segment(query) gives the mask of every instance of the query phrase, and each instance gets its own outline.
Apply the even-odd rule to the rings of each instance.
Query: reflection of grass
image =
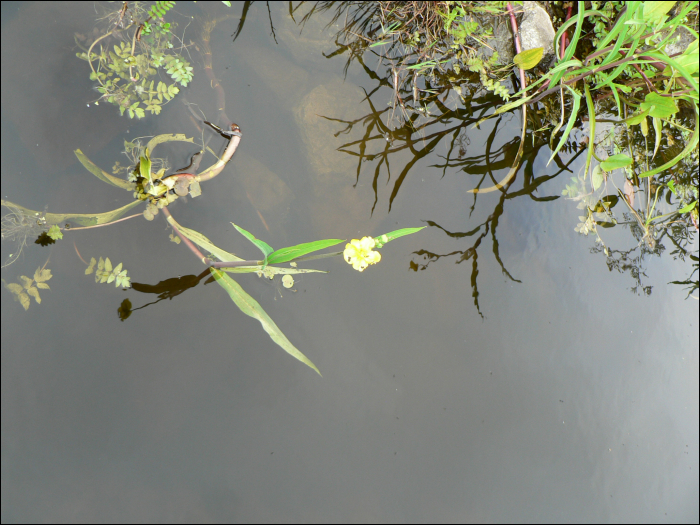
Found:
[[[3,263],[2,268],[6,267],[15,262],[20,256],[27,244],[27,237],[39,235],[43,230],[43,226],[44,222],[43,215],[34,217],[25,214],[22,209],[12,205],[3,203],[3,204],[10,212],[2,217],[1,223],[2,241],[8,240],[15,241],[16,245],[14,253],[10,254],[7,260]]]

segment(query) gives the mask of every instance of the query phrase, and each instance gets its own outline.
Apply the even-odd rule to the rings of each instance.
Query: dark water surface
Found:
[[[388,184],[385,168],[378,177],[375,210],[374,163],[363,169],[355,187],[357,158],[335,149],[364,133],[359,127],[346,136],[332,137],[342,126],[317,115],[356,120],[370,113],[360,86],[371,92],[377,83],[355,62],[343,79],[344,56],[327,59],[337,27],[321,32],[328,17],[310,21],[301,36],[285,4],[270,4],[277,45],[271,35],[266,5],[255,3],[240,37],[231,44],[237,18],[217,27],[212,36],[215,72],[226,92],[226,112],[243,129],[242,145],[223,174],[203,186],[203,196],[172,207],[175,219],[242,257],[256,258],[256,250],[231,227],[232,220],[277,248],[322,238],[357,238],[411,226],[432,226],[383,248],[381,262],[359,274],[337,257],[305,264],[330,273],[302,275],[292,292],[248,274],[236,279],[262,305],[292,342],[320,368],[323,378],[288,356],[214,284],[200,285],[174,298],[143,308],[121,323],[116,310],[127,296],[136,309],[157,297],[96,284],[74,252],[123,262],[134,282],[151,284],[204,270],[188,250],[169,241],[165,219],[128,221],[112,227],[67,233],[54,247],[30,246],[2,275],[8,283],[30,275],[50,257],[51,287],[25,312],[6,289],[2,291],[2,521],[641,521],[698,522],[698,302],[669,281],[686,279],[692,266],[665,257],[646,260],[644,286],[654,286],[651,296],[633,293],[630,273],[609,272],[603,255],[590,253],[594,240],[574,233],[578,209],[568,200],[534,201],[528,194],[503,201],[500,191],[473,197],[474,177],[429,166],[443,162],[449,139],[412,167],[393,200],[390,193],[410,154],[397,153]],[[124,140],[162,133],[198,134],[177,97],[159,116],[132,122],[106,103],[95,106],[86,63],[75,58],[74,32],[89,32],[97,15],[92,3],[2,5],[2,197],[33,209],[85,213],[114,209],[129,202],[129,195],[96,179],[76,161],[72,151],[79,148],[106,170],[119,160]],[[210,116],[218,109],[198,53],[191,48],[196,80],[182,93]],[[491,126],[469,127],[468,156],[482,155]],[[515,115],[504,119],[492,150],[519,137],[520,123]],[[536,176],[558,173],[544,147],[529,160]],[[566,173],[540,184],[534,196],[559,196],[570,175]],[[185,166],[195,148],[172,149],[171,163]],[[635,246],[628,233],[617,227],[606,239]],[[387,86],[371,98],[380,110],[392,99]],[[509,193],[520,191],[526,176],[521,169]],[[211,13],[241,13],[216,3]],[[193,22],[184,40],[195,39],[199,25]],[[177,6],[182,15],[206,7]],[[3,261],[13,247],[3,241]],[[584,155],[570,166],[578,172]]]

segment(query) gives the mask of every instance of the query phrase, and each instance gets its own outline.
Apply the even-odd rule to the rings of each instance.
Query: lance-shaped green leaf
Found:
[[[219,285],[229,294],[231,298],[243,313],[256,319],[261,323],[264,329],[276,343],[292,356],[310,367],[321,375],[316,366],[290,342],[260,305],[259,303],[243,290],[238,283],[222,271],[214,268],[209,268],[212,274]]]
[[[38,211],[25,208],[9,201],[1,200],[2,206],[10,207],[14,207],[20,210],[24,215],[28,216],[35,217],[41,214],[45,219],[47,225],[52,225],[60,223],[64,221],[70,221],[83,226],[89,226],[109,223],[119,218],[132,208],[144,202],[136,200],[120,208],[108,212],[93,214],[84,214],[66,213],[62,214],[50,213],[43,213]]]
[[[148,193],[152,195],[157,195],[160,193],[156,187],[154,183],[153,178],[151,172],[151,167],[150,152],[148,148],[145,148],[144,154],[140,158],[140,165],[139,169],[141,177],[143,177],[147,181],[144,185],[144,190]]]
[[[400,237],[411,234],[415,233],[425,228],[426,227],[412,228],[405,228],[393,231],[383,235],[374,238],[376,248],[381,248],[387,243]]]
[[[698,201],[696,200],[676,211],[680,214],[682,214],[690,212],[696,206]]]
[[[106,172],[93,163],[80,149],[73,151],[81,164],[89,171],[98,178],[103,181],[114,186],[127,190],[132,191],[135,189],[135,184],[133,183],[114,176]]]
[[[263,241],[258,239],[253,235],[249,232],[233,223],[231,223],[235,228],[251,242],[261,250],[264,255],[266,262],[267,260],[267,256],[274,252],[273,248]],[[267,264],[267,262],[264,263]]]
[[[306,243],[304,243],[280,249],[275,251],[268,255],[267,264],[277,264],[291,261],[297,258],[313,252],[321,250],[347,241],[340,239],[327,239]]]
[[[172,224],[187,238],[202,248],[208,251],[221,261],[239,261],[244,260],[235,255],[219,248],[215,245],[206,237],[200,233],[180,225],[171,215],[167,217],[168,222]]]
[[[607,172],[610,172],[616,169],[626,167],[632,164],[632,159],[624,154],[617,154],[609,157],[599,164],[602,169]]]
[[[673,166],[680,162],[685,157],[689,155],[694,150],[698,143],[700,138],[700,113],[697,107],[695,107],[695,124],[693,134],[690,138],[684,149],[675,157],[661,166],[658,166],[652,170],[644,172],[639,175],[639,178],[643,178],[652,176]]]
[[[172,141],[177,141],[194,143],[193,138],[188,138],[183,134],[162,134],[156,136],[149,141],[146,148],[149,152],[153,152],[154,148],[159,144]]]
[[[559,142],[554,150],[547,163],[548,165],[564,144],[568,138],[577,117],[581,99],[581,95],[566,85],[565,86],[572,95],[573,99],[571,113],[564,132],[561,137]]]

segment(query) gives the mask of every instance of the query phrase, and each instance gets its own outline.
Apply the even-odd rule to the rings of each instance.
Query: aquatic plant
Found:
[[[87,49],[82,41],[86,38],[76,34],[76,43],[84,50],[77,53],[77,57],[88,62],[91,70],[90,79],[97,82],[97,89],[102,95],[95,103],[104,100],[119,107],[120,115],[127,113],[130,118],[143,118],[147,111],[153,114],[159,114],[163,104],[168,102],[180,92],[177,83],[184,87],[193,79],[193,69],[188,61],[176,51],[173,42],[178,40],[173,33],[177,24],[164,21],[164,16],[175,5],[174,1],[158,1],[147,10],[141,2],[124,2],[120,10],[107,16],[111,28],[92,42]],[[172,84],[156,79],[159,68],[172,78]],[[111,36],[113,43],[111,47],[106,44]],[[99,51],[94,47],[99,43]]]

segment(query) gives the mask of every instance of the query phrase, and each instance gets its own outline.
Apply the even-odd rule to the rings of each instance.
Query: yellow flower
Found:
[[[375,264],[381,260],[381,253],[372,250],[375,246],[375,240],[371,237],[365,237],[360,240],[354,239],[346,245],[343,255],[345,260],[352,265],[355,270],[362,271],[370,264]]]

